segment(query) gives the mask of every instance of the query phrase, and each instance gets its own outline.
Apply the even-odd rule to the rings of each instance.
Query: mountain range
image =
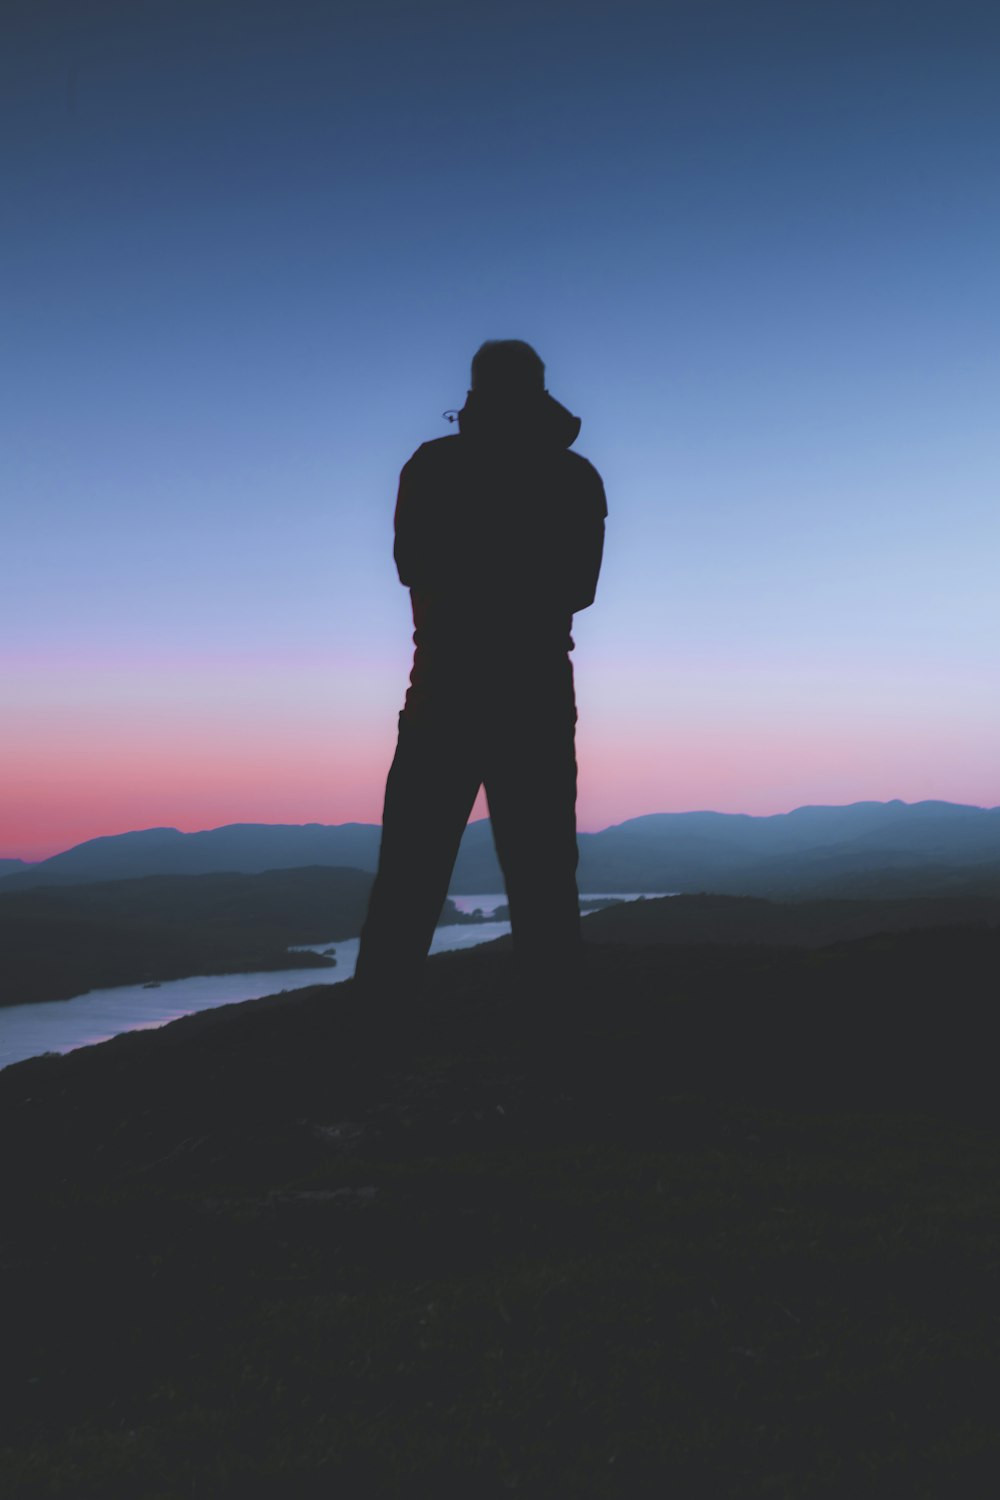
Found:
[[[705,811],[646,815],[597,832],[579,834],[581,891],[711,892],[763,896],[893,895],[1000,893],[1000,810],[934,801],[909,804],[896,800],[835,806],[805,806],[785,814],[756,816]],[[37,864],[0,861],[0,893],[31,886],[73,884],[167,874],[252,873],[311,865],[347,867],[370,872],[376,868],[380,833],[378,824],[306,825],[238,824],[192,833],[159,827],[89,840]],[[451,886],[452,894],[499,892],[504,888],[487,819],[470,824],[464,835]]]

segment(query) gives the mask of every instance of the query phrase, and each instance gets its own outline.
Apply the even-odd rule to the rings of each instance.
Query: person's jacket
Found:
[[[395,516],[395,560],[401,582],[410,589],[415,629],[414,690],[435,665],[485,663],[497,658],[562,656],[572,648],[571,616],[593,603],[601,563],[607,505],[601,477],[586,459],[570,450],[582,423],[545,392],[503,407],[472,392],[459,416],[459,433],[422,444],[402,470]]]

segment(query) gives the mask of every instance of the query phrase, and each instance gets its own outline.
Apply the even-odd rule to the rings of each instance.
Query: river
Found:
[[[197,976],[163,983],[151,989],[141,984],[94,990],[70,999],[11,1006],[0,1009],[0,1068],[48,1052],[62,1053],[95,1044],[127,1031],[156,1028],[194,1012],[319,984],[336,984],[352,978],[358,954],[359,938],[300,946],[302,952],[335,950],[336,968],[295,969],[215,976]],[[473,925],[451,925],[436,929],[431,954],[467,948],[495,940],[511,931],[508,921],[487,921]],[[488,894],[451,897],[459,910],[467,914],[479,910],[488,917],[507,900],[504,895]],[[629,900],[661,893],[626,893],[608,899]],[[583,893],[581,900],[601,900],[601,893]]]

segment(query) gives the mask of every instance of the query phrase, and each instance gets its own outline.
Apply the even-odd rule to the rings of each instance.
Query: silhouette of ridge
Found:
[[[596,832],[577,834],[580,853],[578,881],[581,891],[715,891],[746,895],[851,894],[848,884],[861,878],[873,884],[862,894],[920,894],[906,884],[915,880],[933,894],[935,888],[978,875],[993,880],[1000,871],[1000,810],[939,802],[897,802],[864,802],[842,806],[804,806],[789,813],[764,816],[702,812],[648,814]],[[174,873],[243,872],[321,864],[375,871],[380,831],[378,824],[310,825],[235,824],[188,834],[172,829],[150,829],[92,839],[48,859],[0,877],[0,893],[27,886]],[[463,837],[451,886],[454,893],[484,893],[503,889],[487,820],[470,823]]]

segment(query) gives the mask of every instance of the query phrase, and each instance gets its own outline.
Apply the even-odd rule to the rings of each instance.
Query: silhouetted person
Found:
[[[607,506],[601,478],[587,460],[569,450],[582,424],[544,390],[544,363],[526,342],[485,342],[472,361],[472,388],[458,417],[458,433],[422,444],[402,470],[395,516],[395,557],[400,581],[412,591],[415,655],[385,797],[379,867],[361,940],[357,977],[380,991],[408,986],[419,973],[444,902],[461,838],[480,786],[484,786],[510,908],[516,958],[530,970],[550,973],[573,963],[580,946],[576,828],[575,698],[570,653],[572,616],[593,602],[601,562]]]

